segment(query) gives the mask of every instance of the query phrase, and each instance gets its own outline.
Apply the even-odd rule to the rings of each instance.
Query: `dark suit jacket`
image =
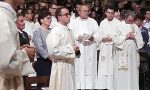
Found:
[[[29,39],[28,34],[24,31],[23,30],[21,34],[19,31],[19,34],[20,46],[22,46],[26,44],[29,44]]]

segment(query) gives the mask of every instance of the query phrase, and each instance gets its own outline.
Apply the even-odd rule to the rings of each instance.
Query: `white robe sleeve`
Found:
[[[123,32],[119,30],[119,25],[116,31],[116,35],[114,35],[114,38],[113,36],[112,40],[114,44],[117,48],[122,49],[124,45],[126,38],[126,34],[125,36]]]
[[[50,54],[62,57],[69,58],[75,58],[75,55],[73,47],[71,44],[62,45],[62,43],[60,43],[64,40],[62,38],[64,34],[63,33],[60,29],[59,31],[59,28],[56,28],[52,29],[51,33],[47,36],[46,41],[47,46],[49,54]]]
[[[100,34],[98,30],[99,28],[97,22],[95,20],[94,26],[95,30],[94,28],[94,32],[93,36],[95,41],[96,41],[97,45],[99,44],[100,40]]]

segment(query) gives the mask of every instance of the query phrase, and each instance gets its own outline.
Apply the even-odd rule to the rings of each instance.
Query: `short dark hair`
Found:
[[[29,8],[26,8],[25,10],[25,14],[28,14],[29,12],[29,10],[31,10],[33,14],[33,10]]]
[[[67,9],[67,8],[63,6],[56,9],[56,11],[55,16],[58,21],[58,16],[62,15],[61,14],[61,10],[63,9]]]
[[[143,14],[146,14],[147,11],[150,11],[150,8],[146,8],[143,10]]]
[[[115,10],[115,9],[113,5],[107,5],[105,8],[105,12],[109,9],[116,11]]]
[[[43,8],[39,11],[38,15],[39,13],[38,20],[39,24],[41,25],[42,24],[40,20],[43,19],[49,15],[51,16],[51,14],[48,10],[47,8]]]
[[[56,5],[57,7],[57,4],[53,2],[49,4],[49,8],[52,8],[53,5]]]
[[[143,21],[145,19],[144,15],[139,13],[140,14],[136,14],[135,19],[135,20],[139,19]]]
[[[24,14],[22,13],[17,13],[17,18],[21,16],[25,17],[24,16]]]

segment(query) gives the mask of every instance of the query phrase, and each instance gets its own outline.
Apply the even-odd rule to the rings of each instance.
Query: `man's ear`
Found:
[[[43,19],[41,19],[40,22],[43,23]]]
[[[61,16],[58,16],[58,21],[62,20],[61,19]]]

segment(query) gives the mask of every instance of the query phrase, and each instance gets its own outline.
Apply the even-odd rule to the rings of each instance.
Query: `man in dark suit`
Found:
[[[24,26],[25,28],[24,15],[20,13],[18,14],[17,15],[16,25],[19,31],[19,35],[20,45],[21,48],[26,47],[30,46],[29,45],[29,40],[30,42],[28,35],[24,30],[23,32]]]

